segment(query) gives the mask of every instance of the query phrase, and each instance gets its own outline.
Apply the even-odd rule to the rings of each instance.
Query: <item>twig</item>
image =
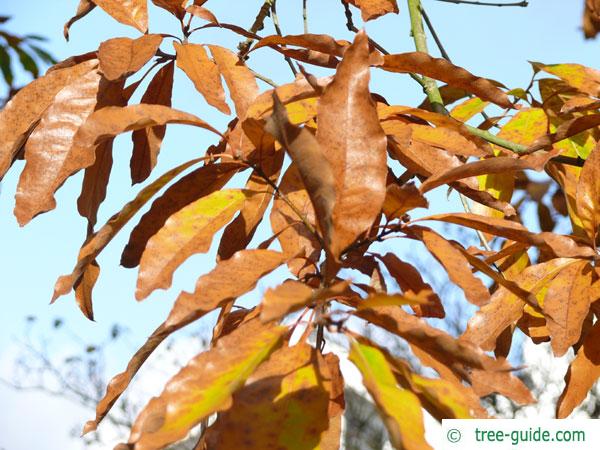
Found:
[[[279,87],[279,85],[275,82],[269,78],[259,73],[254,70],[249,68],[249,69],[253,74],[255,77],[270,85],[275,88]]]
[[[308,34],[309,33],[308,20],[308,0],[303,0],[303,20],[304,30],[304,34]]]
[[[255,20],[250,30],[251,33],[255,34],[264,28],[264,20],[268,17],[271,10],[273,4],[276,0],[265,0],[255,19]],[[238,45],[239,55],[240,59],[245,59],[247,55],[248,51],[254,40],[249,38],[243,42]]]
[[[411,30],[417,51],[429,54],[427,46],[426,38],[421,17],[421,4],[420,0],[408,0],[408,4],[411,23]],[[423,77],[422,80],[425,91],[434,111],[443,114],[448,114],[444,106],[443,100],[438,87],[436,81],[428,77]]]
[[[439,37],[436,32],[430,19],[425,10],[421,6],[421,12],[423,19],[435,42],[443,58],[450,62],[452,61],[445,49]]]
[[[272,3],[271,9],[273,24],[277,34],[280,36],[283,36],[280,25],[279,19],[277,14],[276,5],[276,0],[273,0]],[[291,59],[289,56],[284,56],[285,59],[294,75],[295,77],[298,72]]]
[[[484,6],[507,7],[528,7],[528,1],[526,0],[518,2],[507,3],[493,2],[486,2],[466,0],[437,0],[437,1],[456,4],[463,4],[477,6]]]

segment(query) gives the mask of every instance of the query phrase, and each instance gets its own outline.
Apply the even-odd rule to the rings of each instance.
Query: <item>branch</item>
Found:
[[[278,36],[283,36],[280,25],[276,7],[276,0],[272,0],[271,10],[273,23],[276,32]],[[295,77],[298,73],[298,72],[292,61],[292,59],[288,56],[284,56],[285,59],[294,75]]]
[[[466,0],[437,0],[437,1],[456,4],[465,4],[475,6],[484,6],[507,7],[528,7],[528,1],[526,0],[518,2],[507,3],[491,2],[486,2]]]
[[[429,54],[427,46],[426,38],[423,26],[421,12],[421,4],[420,0],[408,0],[408,5],[411,23],[411,30],[417,52],[418,51]],[[422,77],[423,86],[434,111],[443,114],[448,114],[444,106],[442,97],[438,88],[436,81],[428,77]]]
[[[250,30],[251,33],[255,34],[264,28],[264,20],[268,17],[273,4],[274,4],[275,0],[265,0],[255,19],[255,20]],[[249,38],[243,42],[238,45],[240,59],[245,59],[246,56],[254,40]]]

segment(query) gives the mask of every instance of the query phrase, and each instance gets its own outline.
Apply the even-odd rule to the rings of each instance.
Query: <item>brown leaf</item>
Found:
[[[464,292],[467,299],[472,303],[479,306],[483,305],[490,300],[490,295],[488,290],[480,279],[473,274],[468,261],[461,252],[454,247],[454,245],[437,233],[430,229],[423,227],[411,227],[406,229],[407,233],[414,235],[424,243],[428,250],[442,265],[447,272],[452,282],[459,286]]]
[[[166,125],[158,126],[135,131],[132,133],[133,151],[130,164],[132,183],[139,183],[146,180],[156,165],[159,152],[166,130]],[[144,104],[157,104],[170,107],[173,86],[174,66],[173,61],[162,67],[151,80],[149,85],[140,102]]]
[[[399,11],[396,0],[343,0],[347,3],[353,4],[353,5],[361,9],[362,20],[367,21],[375,19],[389,13],[398,13]]]
[[[570,347],[578,342],[580,338],[584,321],[588,314],[590,305],[589,289],[592,283],[592,268],[587,261],[580,261],[566,267],[549,283],[543,304],[544,311],[554,320],[547,320],[548,329],[552,338],[551,343],[555,356],[559,357],[564,355]]]
[[[235,106],[237,116],[242,120],[246,119],[248,108],[257,97],[259,93],[259,88],[253,74],[244,63],[240,61],[236,54],[223,47],[212,45],[208,45],[210,50],[216,64],[227,85],[232,100]]]
[[[270,142],[270,149],[265,149],[268,153],[261,158],[260,175],[255,169],[246,184],[245,189],[256,194],[246,201],[240,213],[225,229],[219,245],[218,254],[219,259],[228,259],[239,250],[246,248],[250,243],[264,215],[274,196],[273,188],[262,176],[268,177],[273,183],[277,183],[284,159],[284,151],[275,149],[274,142]]]
[[[577,211],[586,232],[590,239],[590,242],[595,248],[596,238],[600,224],[600,143],[589,155],[584,164],[577,186]]]
[[[262,305],[261,320],[267,322],[282,319],[288,314],[299,310],[303,307],[326,302],[335,297],[344,295],[348,290],[348,283],[344,282],[337,283],[327,288],[321,288],[314,290],[307,285],[301,282],[293,280],[289,280],[274,288],[268,290],[264,295]]]
[[[291,83],[282,85],[273,90],[269,90],[259,95],[249,107],[247,113],[247,118],[259,119],[264,118],[272,112],[274,105],[273,93],[275,92],[282,103],[286,105],[303,100],[316,98],[320,95],[308,81],[304,78],[300,78]],[[325,77],[317,80],[319,86],[323,88],[331,83],[331,77]],[[292,117],[292,124],[294,122]]]
[[[321,147],[309,129],[296,127],[290,123],[285,108],[276,96],[274,100],[275,106],[273,115],[267,121],[265,129],[275,137],[289,153],[297,168],[315,209],[317,220],[326,244],[329,248],[335,239],[332,218],[336,196],[336,188],[332,168]]]
[[[136,267],[139,263],[143,252],[149,239],[163,227],[169,217],[194,201],[221,189],[241,167],[238,163],[223,163],[219,164],[211,164],[200,167],[176,182],[165,191],[162,196],[155,200],[150,209],[140,220],[131,233],[130,237],[121,257],[121,265],[128,268]]]
[[[425,321],[407,313],[399,307],[384,307],[380,308],[356,311],[357,316],[407,340],[412,345],[419,348],[443,364],[451,368],[457,364],[463,364],[468,367],[490,370],[501,369],[507,365],[489,357],[476,346],[467,341],[459,341],[443,331],[428,325]]]
[[[423,52],[411,52],[384,56],[384,64],[380,67],[387,71],[405,73],[416,73],[445,82],[448,84],[474,94],[484,100],[490,101],[504,108],[513,108],[514,106],[507,95],[488,79],[478,77],[472,74],[463,68],[456,66],[444,59],[438,58],[434,58]]]
[[[84,17],[96,7],[96,5],[93,1],[89,0],[80,0],[77,9],[76,14],[68,20],[65,24],[63,28],[63,34],[66,40],[69,41],[69,35],[70,27],[77,21]]]
[[[11,165],[17,153],[23,145],[29,134],[47,108],[51,106],[56,95],[67,86],[91,71],[97,66],[97,60],[93,59],[81,63],[52,71],[29,84],[19,91],[5,106],[0,112],[0,134],[3,138],[0,142],[0,178],[1,180]]]
[[[325,54],[342,57],[351,44],[346,41],[339,41],[328,35],[322,34],[303,34],[301,35],[292,35],[282,36],[276,35],[268,36],[262,39],[253,47],[252,51],[256,50],[263,47],[270,46],[276,48],[280,45],[289,46],[295,46],[302,47]]]
[[[220,72],[215,62],[210,59],[203,45],[185,43],[181,44],[174,41],[174,46],[177,53],[177,67],[183,70],[193,83],[195,87],[202,95],[209,104],[225,114],[230,115],[231,111],[225,100],[225,93],[222,85]]]
[[[136,198],[128,203],[101,228],[88,239],[81,249],[79,254],[77,263],[74,268],[71,274],[60,277],[56,283],[52,300],[54,302],[58,297],[68,294],[78,282],[90,264],[95,260],[97,256],[108,244],[114,237],[145,204],[161,189],[181,173],[193,165],[198,163],[200,160],[191,160],[173,169],[140,191]]]
[[[187,2],[179,0],[152,0],[152,3],[159,7],[160,7],[171,13],[179,19],[183,19],[185,14],[186,10],[183,5]]]
[[[494,393],[498,393],[508,398],[521,405],[525,405],[535,403],[535,399],[532,394],[522,380],[511,373],[507,371],[493,371],[473,370],[471,374],[471,382],[475,393],[481,397],[484,397]]]
[[[94,112],[79,129],[74,138],[74,145],[78,145],[84,148],[93,146],[103,141],[122,133],[171,123],[175,124],[185,124],[200,127],[219,135],[218,131],[201,119],[191,114],[161,105],[139,104],[123,107],[106,107]]]
[[[430,304],[423,305],[415,305],[411,307],[419,317],[427,317],[444,318],[445,314],[443,306],[440,299],[429,284],[424,281],[418,271],[411,265],[401,260],[394,253],[388,253],[380,257],[381,261],[384,263],[390,274],[396,281],[404,293],[412,293],[425,296]]]
[[[531,162],[525,159],[521,159],[509,157],[492,157],[484,160],[471,162],[439,174],[435,174],[429,178],[421,185],[419,189],[421,193],[425,193],[440,186],[469,177],[487,174],[499,174],[511,171],[518,171],[530,169],[541,170],[541,168],[534,167]]]
[[[100,274],[100,268],[95,259],[85,270],[82,276],[74,286],[75,292],[75,297],[78,305],[83,314],[90,320],[94,320],[92,293],[94,287]]]
[[[162,41],[163,37],[158,34],[148,34],[136,39],[132,39],[123,37],[119,38],[109,39],[101,44],[98,51],[99,67],[101,72],[107,79],[111,81],[130,76],[142,68],[156,53]]]
[[[136,28],[142,33],[146,33],[148,29],[148,15],[147,0],[93,0],[94,3],[110,15],[116,20],[121,23]]]
[[[276,351],[248,380],[245,386],[234,395],[231,408],[220,415],[214,425],[206,431],[207,450],[233,450],[247,448],[266,450],[311,448],[329,450],[338,447],[325,447],[323,440],[331,426],[329,410],[333,403],[335,384],[340,382],[335,378],[340,374],[332,375],[328,364],[316,350],[304,342],[292,347],[285,347]],[[332,417],[340,416],[339,412]]]
[[[315,273],[321,250],[321,246],[313,234],[309,231],[293,209],[281,198],[276,197],[270,217],[271,224],[273,231],[276,235],[283,252],[295,257],[288,262],[288,267],[293,274],[300,278],[310,273]],[[285,173],[280,184],[280,191],[308,221],[314,227],[316,222],[314,209],[296,166],[292,164]]]
[[[525,243],[539,247],[549,249],[555,253],[558,257],[572,257],[593,258],[595,253],[593,249],[585,244],[575,237],[545,232],[539,233],[532,233],[519,223],[507,220],[467,213],[447,213],[427,217],[419,220],[438,220],[471,228],[519,242]]]
[[[490,302],[479,310],[468,323],[467,329],[461,338],[469,341],[488,351],[494,350],[497,339],[505,329],[515,323],[521,318],[525,304],[524,300],[506,287],[502,286],[493,294]],[[528,267],[515,277],[509,278],[521,288],[536,295],[562,270],[575,262],[573,259],[559,258],[547,262]],[[542,300],[545,293],[540,294]]]
[[[220,261],[212,271],[200,277],[197,282],[193,293],[183,292],[179,295],[172,309],[166,322],[167,326],[175,326],[201,311],[205,313],[213,310],[225,302],[233,301],[238,297],[254,289],[260,279],[286,262],[291,257],[280,252],[269,250],[241,250],[229,259]]]
[[[283,336],[288,330],[283,327],[269,327],[261,325],[259,321],[250,321],[230,334],[218,340],[215,347],[198,355],[167,383],[162,393],[150,401],[138,416],[132,428],[129,441],[137,450],[158,450],[185,437],[191,429],[205,418],[216,412],[227,410],[233,405],[232,395],[243,386],[259,365],[268,358],[281,344]],[[328,404],[325,396],[325,409]]]
[[[170,287],[175,270],[192,255],[200,253],[206,253],[210,248],[215,233],[227,224],[241,207],[249,194],[241,190],[228,189],[216,191],[189,204],[169,217],[162,228],[148,240],[141,258],[136,291],[136,299],[141,300],[146,299],[155,289],[166,289]]]
[[[557,405],[556,417],[561,419],[569,416],[577,406],[579,406],[585,399],[589,391],[594,385],[600,376],[600,322],[596,322],[584,340],[569,368],[565,377],[566,386],[558,400]]]
[[[401,186],[394,183],[387,186],[386,195],[383,207],[383,210],[388,220],[400,218],[409,211],[416,208],[428,208],[429,205],[427,199],[419,192],[414,183],[408,183]]]
[[[113,140],[108,140],[103,142],[96,147],[94,164],[86,169],[82,186],[81,193],[77,201],[78,211],[81,216],[87,218],[88,222],[88,228],[92,230],[97,221],[97,216],[100,205],[104,200],[106,196],[107,188],[113,164]]]
[[[196,5],[190,5],[184,10],[196,17],[203,19],[211,23],[218,24],[219,22],[215,15],[209,10],[203,7]]]
[[[336,196],[332,219],[333,223],[333,238],[331,244],[332,256],[337,259],[345,248],[371,227],[380,212],[384,202],[386,190],[387,162],[387,147],[385,135],[380,125],[375,104],[371,98],[369,90],[369,45],[367,35],[363,32],[359,32],[352,46],[347,50],[332,82],[326,89],[319,101],[317,140],[332,169],[336,185]]]
[[[15,216],[22,227],[37,215],[55,208],[54,192],[62,185],[67,178],[77,171],[93,164],[95,156],[95,146],[86,147],[76,144],[74,137],[96,108],[98,95],[101,89],[101,75],[93,68],[57,93],[53,103],[43,114],[38,125],[29,138],[25,146],[26,165],[21,175],[16,195]]]

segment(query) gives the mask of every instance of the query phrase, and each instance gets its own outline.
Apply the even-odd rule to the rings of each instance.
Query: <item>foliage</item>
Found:
[[[337,356],[325,352],[326,332],[343,338],[396,448],[430,449],[423,435],[423,408],[436,418],[487,417],[479,399],[495,392],[523,405],[535,399],[506,361],[517,328],[535,342],[550,341],[556,357],[574,348],[577,354],[566,375],[566,387],[557,404],[557,417],[568,417],[600,376],[598,337],[598,227],[600,223],[600,148],[598,144],[600,71],[574,64],[532,64],[534,76],[526,89],[511,89],[427,53],[420,0],[407,0],[416,51],[392,55],[354,26],[350,4],[360,8],[364,21],[399,11],[395,0],[343,2],[353,43],[320,34],[258,36],[267,17],[277,21],[275,0],[264,1],[250,30],[220,21],[198,0],[185,8],[180,1],[152,0],[180,20],[182,37],[148,33],[148,1],[81,0],[76,16],[67,23],[64,31],[96,7],[145,34],[137,39],[119,37],[100,44],[98,50],[66,59],[17,93],[0,113],[0,178],[21,155],[26,162],[17,188],[15,214],[21,226],[55,207],[54,194],[72,174],[86,170],[77,208],[88,221],[88,235],[72,272],[56,281],[54,300],[73,291],[82,313],[93,319],[92,292],[100,271],[96,258],[147,203],[154,202],[134,228],[122,256],[123,266],[140,269],[135,297],[142,301],[156,290],[170,288],[174,272],[193,254],[207,253],[221,228],[217,266],[199,277],[194,293],[181,292],[170,314],[134,356],[125,370],[112,379],[84,433],[95,430],[152,352],[174,332],[220,309],[210,348],[193,358],[136,417],[128,442],[117,448],[159,449],[185,438],[198,424],[203,426],[198,448],[339,448],[344,385]],[[156,178],[100,228],[96,226],[98,208],[104,199],[112,165],[113,138],[133,131],[132,182],[145,182],[153,172],[168,124],[192,125],[214,135],[215,143],[202,155]],[[413,267],[397,255],[372,252],[372,244],[392,237],[420,241],[477,310],[463,336],[456,338],[424,320],[445,315],[443,302]],[[194,115],[171,107],[174,68],[181,69],[210,106],[235,117],[223,132]],[[383,95],[370,93],[371,70],[410,75],[424,88],[428,99],[417,107],[389,104]],[[372,324],[405,340],[422,364],[437,371],[435,379],[415,373],[407,362],[355,331],[357,322]],[[272,81],[248,68],[255,50],[279,52],[298,78],[262,92],[257,80]],[[424,194],[443,185],[459,192],[467,211],[438,213],[414,221],[407,213],[429,206]],[[286,264],[292,277],[266,293],[263,301],[251,309],[234,309],[236,299],[253,289],[261,278]],[[483,248],[466,248],[429,227],[430,223],[454,224],[477,231]],[[210,43],[191,43],[207,27],[237,33],[245,38],[236,52]],[[536,204],[542,232],[533,231],[521,222],[525,204]],[[268,212],[273,237],[257,245],[252,238]],[[571,234],[552,232],[556,213],[570,217]],[[332,77],[316,78],[299,63],[334,69]],[[385,270],[396,280],[403,293],[391,295],[383,282]],[[130,98],[152,72],[152,78],[139,104],[130,104]],[[343,269],[354,269],[371,278],[371,284],[358,283]],[[231,179],[247,176],[245,188],[232,188]],[[529,178],[530,171],[547,173],[551,181]],[[470,125],[479,113],[485,118],[477,127]],[[192,22],[199,19],[208,23],[192,29]],[[488,287],[476,272],[494,281]],[[301,311],[300,319],[289,322],[291,315]]]
[[[13,64],[13,60],[17,57],[23,70],[29,73],[33,78],[37,78],[40,74],[40,65],[48,66],[56,63],[54,57],[44,48],[42,43],[47,40],[42,36],[31,34],[23,36],[18,36],[0,28],[0,70],[7,88],[7,99],[11,97],[19,90],[15,84],[15,80]],[[4,16],[0,16],[0,26],[10,21],[10,17]]]

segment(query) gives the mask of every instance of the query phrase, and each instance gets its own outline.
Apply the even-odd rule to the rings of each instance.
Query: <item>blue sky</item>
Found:
[[[92,338],[103,335],[115,320],[129,327],[134,340],[140,341],[164,318],[179,290],[192,288],[198,275],[212,268],[215,252],[191,258],[177,273],[171,290],[155,293],[142,304],[133,299],[136,271],[118,267],[121,251],[135,219],[113,242],[100,259],[103,271],[95,292],[96,323],[87,322],[77,310],[72,296],[62,298],[53,306],[48,305],[56,277],[71,270],[85,233],[85,222],[76,212],[75,202],[80,188],[81,176],[72,177],[57,194],[58,209],[37,218],[24,229],[19,228],[12,214],[15,188],[22,162],[3,181],[0,196],[0,300],[4,305],[0,317],[0,356],[22,330],[25,315],[35,315],[45,319],[57,316],[66,317],[79,334]],[[459,5],[422,0],[453,62],[476,74],[498,80],[511,88],[527,86],[531,75],[530,60],[548,63],[576,62],[598,68],[599,42],[583,40],[580,30],[581,1],[549,0],[531,0],[529,8],[496,8]],[[118,36],[138,36],[137,32],[116,22],[98,8],[71,28],[71,42],[64,42],[61,27],[76,9],[78,0],[46,1],[2,1],[0,15],[15,16],[6,26],[18,34],[35,33],[50,38],[47,46],[59,59],[96,49],[103,40]],[[216,141],[209,133],[180,126],[169,127],[154,177],[174,166],[201,153]],[[130,135],[118,137],[115,149],[116,162],[107,199],[101,210],[99,223],[103,223],[140,189],[130,187],[128,167],[131,145]],[[399,0],[401,14],[388,16],[365,26],[370,35],[393,53],[413,50],[405,1]],[[310,32],[327,33],[339,38],[350,39],[339,0],[309,0]],[[416,105],[423,99],[420,87],[406,76],[375,71],[371,87],[395,104]],[[194,113],[223,130],[229,118],[207,106],[188,80],[178,73],[173,106]],[[13,450],[40,448],[47,450],[62,448],[58,443],[49,443],[44,435],[20,437],[15,428],[24,418],[3,412],[0,416],[0,449]],[[258,0],[210,0],[207,5],[221,21],[249,26],[262,2]],[[288,67],[280,57],[267,49],[254,53],[249,66],[281,83],[291,81]],[[42,409],[34,403],[39,397],[11,393],[0,387],[1,404],[12,404],[17,411],[28,411],[27,426],[34,428],[46,419]],[[278,9],[284,32],[288,34],[302,33],[301,0],[280,0]],[[218,43],[233,49],[241,39],[225,29],[199,32],[192,41]],[[180,33],[177,21],[161,10],[151,6],[150,31]],[[130,355],[116,354],[112,363],[118,370]],[[458,202],[444,203],[442,209],[459,209]],[[262,289],[282,275],[278,274],[262,284]],[[263,35],[272,34],[272,26],[268,23]],[[309,68],[318,75],[326,71]],[[389,250],[398,249],[392,244],[386,244]],[[360,25],[359,14],[355,14],[356,22]]]

